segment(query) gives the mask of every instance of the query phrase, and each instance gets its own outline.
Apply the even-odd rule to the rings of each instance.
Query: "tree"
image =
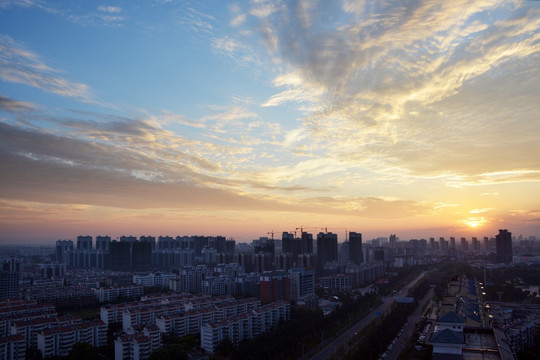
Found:
[[[74,344],[69,354],[71,359],[86,360],[93,360],[99,358],[99,354],[97,350],[92,346],[87,343],[79,342]]]
[[[148,360],[187,360],[188,357],[181,344],[170,344],[153,351]]]
[[[25,358],[27,360],[41,360],[43,359],[41,351],[37,349],[33,348],[27,348]]]
[[[224,339],[217,345],[216,349],[217,353],[225,357],[231,354],[234,349],[233,343],[228,339]]]

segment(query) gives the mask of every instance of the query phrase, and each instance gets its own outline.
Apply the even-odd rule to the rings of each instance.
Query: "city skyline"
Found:
[[[498,229],[508,229],[516,236],[540,236],[540,190],[539,121],[540,3],[532,1],[419,1],[415,3],[358,1],[302,1],[198,2],[177,1],[73,3],[32,0],[2,2],[0,11],[0,244],[27,243],[51,244],[58,239],[74,239],[79,234],[106,235],[222,235],[243,242],[300,228],[327,228],[344,241],[343,228],[363,234],[364,240],[395,234],[404,238],[496,236]]]

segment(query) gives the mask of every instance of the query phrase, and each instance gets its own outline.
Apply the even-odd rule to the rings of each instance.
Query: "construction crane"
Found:
[[[327,233],[328,231],[328,229],[338,229],[345,230],[345,241],[349,240],[348,239],[348,233],[347,228],[339,227],[333,227],[331,228],[325,227],[320,229],[323,230]]]
[[[302,224],[301,227],[297,228],[296,229],[296,230],[300,230],[302,234],[304,231],[305,230],[317,230],[321,228],[316,227],[304,228]],[[295,233],[296,235],[296,232]]]
[[[274,238],[274,230],[270,230],[272,231],[267,233],[267,234],[271,234],[272,238],[271,238],[273,242]]]

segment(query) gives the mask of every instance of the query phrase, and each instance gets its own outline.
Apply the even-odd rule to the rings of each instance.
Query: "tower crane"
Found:
[[[320,230],[324,230],[327,234],[329,228],[330,229],[336,229],[345,230],[345,241],[349,240],[348,239],[348,233],[347,228],[341,227],[333,227],[331,228],[325,227]]]

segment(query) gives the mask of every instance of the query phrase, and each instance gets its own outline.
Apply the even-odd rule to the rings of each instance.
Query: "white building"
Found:
[[[0,337],[0,359],[7,360],[25,360],[26,347],[24,338],[20,335],[10,335],[6,336]]]
[[[37,347],[41,352],[43,357],[50,356],[67,356],[76,342],[86,342],[93,346],[98,347],[106,345],[107,337],[107,326],[100,320],[95,320],[90,322],[70,326],[46,329],[39,333],[37,339]]]
[[[150,357],[151,353],[162,346],[160,331],[155,325],[144,327],[143,331],[131,334],[124,334],[118,337],[115,341],[115,360],[144,360]]]
[[[278,324],[280,320],[290,320],[290,305],[286,302],[282,301],[262,306],[252,310],[246,314],[242,314],[231,318],[227,318],[217,322],[208,322],[202,325],[200,332],[201,346],[204,350],[213,354],[217,346],[223,339],[228,339],[234,344],[238,344],[241,340],[254,337],[269,330]]]
[[[142,296],[144,292],[144,286],[140,285],[129,285],[127,286],[111,287],[96,289],[96,295],[99,302],[108,302],[116,300],[119,298],[125,298],[127,299],[132,298],[136,298]]]
[[[145,287],[155,287],[153,286],[169,287],[169,280],[176,278],[176,274],[171,273],[154,272],[156,273],[152,273],[145,275],[133,275],[133,283],[138,285],[142,285]]]

